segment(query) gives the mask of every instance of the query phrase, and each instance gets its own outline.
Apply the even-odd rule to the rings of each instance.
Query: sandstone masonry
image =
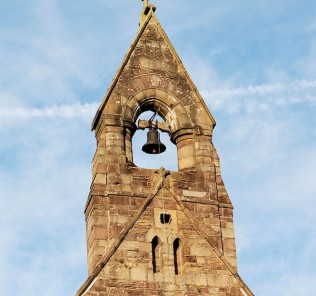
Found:
[[[140,29],[104,98],[97,112],[92,125],[96,137],[97,147],[92,163],[92,184],[85,210],[88,260],[88,278],[78,291],[76,296],[138,295],[204,295],[229,296],[254,295],[238,275],[237,266],[233,217],[233,208],[221,176],[219,159],[212,141],[212,132],[215,125],[215,121],[185,69],[154,13],[155,7],[151,5],[145,6],[141,18]],[[170,140],[176,145],[178,154],[178,172],[168,171],[162,168],[153,170],[136,167],[133,163],[132,138],[136,130],[136,120],[141,113],[148,110],[157,111],[169,126],[170,132]]]

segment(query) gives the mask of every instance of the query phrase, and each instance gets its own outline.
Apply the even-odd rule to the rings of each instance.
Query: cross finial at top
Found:
[[[149,5],[148,0],[142,0],[144,3],[144,9]]]
[[[144,7],[141,13],[140,18],[140,23],[138,24],[142,25],[146,19],[148,14],[151,12],[149,11],[155,12],[156,8],[154,5],[150,4],[149,5],[149,0],[142,0],[144,3]]]

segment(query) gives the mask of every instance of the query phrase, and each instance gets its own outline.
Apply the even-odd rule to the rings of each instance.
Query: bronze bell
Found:
[[[155,128],[151,129],[150,129],[147,134],[147,142],[143,145],[142,150],[143,151],[146,153],[151,154],[157,154],[162,153],[166,150],[166,146],[161,142],[160,141],[160,136],[158,130]]]

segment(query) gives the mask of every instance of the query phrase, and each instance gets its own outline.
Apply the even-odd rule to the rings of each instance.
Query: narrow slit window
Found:
[[[180,239],[178,238],[173,242],[173,246],[174,264],[174,270],[176,275],[180,274],[179,273],[179,268],[181,264],[181,256]]]
[[[155,236],[152,241],[152,263],[153,273],[155,273],[160,272],[161,266],[161,243],[159,238],[157,237],[159,236]]]

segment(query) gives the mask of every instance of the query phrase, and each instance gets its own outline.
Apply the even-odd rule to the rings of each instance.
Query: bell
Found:
[[[146,144],[143,145],[142,150],[143,151],[146,153],[151,154],[157,154],[162,153],[166,150],[166,146],[162,143],[160,141],[160,137],[159,133],[157,129],[150,129],[148,132],[147,136],[147,140]]]

